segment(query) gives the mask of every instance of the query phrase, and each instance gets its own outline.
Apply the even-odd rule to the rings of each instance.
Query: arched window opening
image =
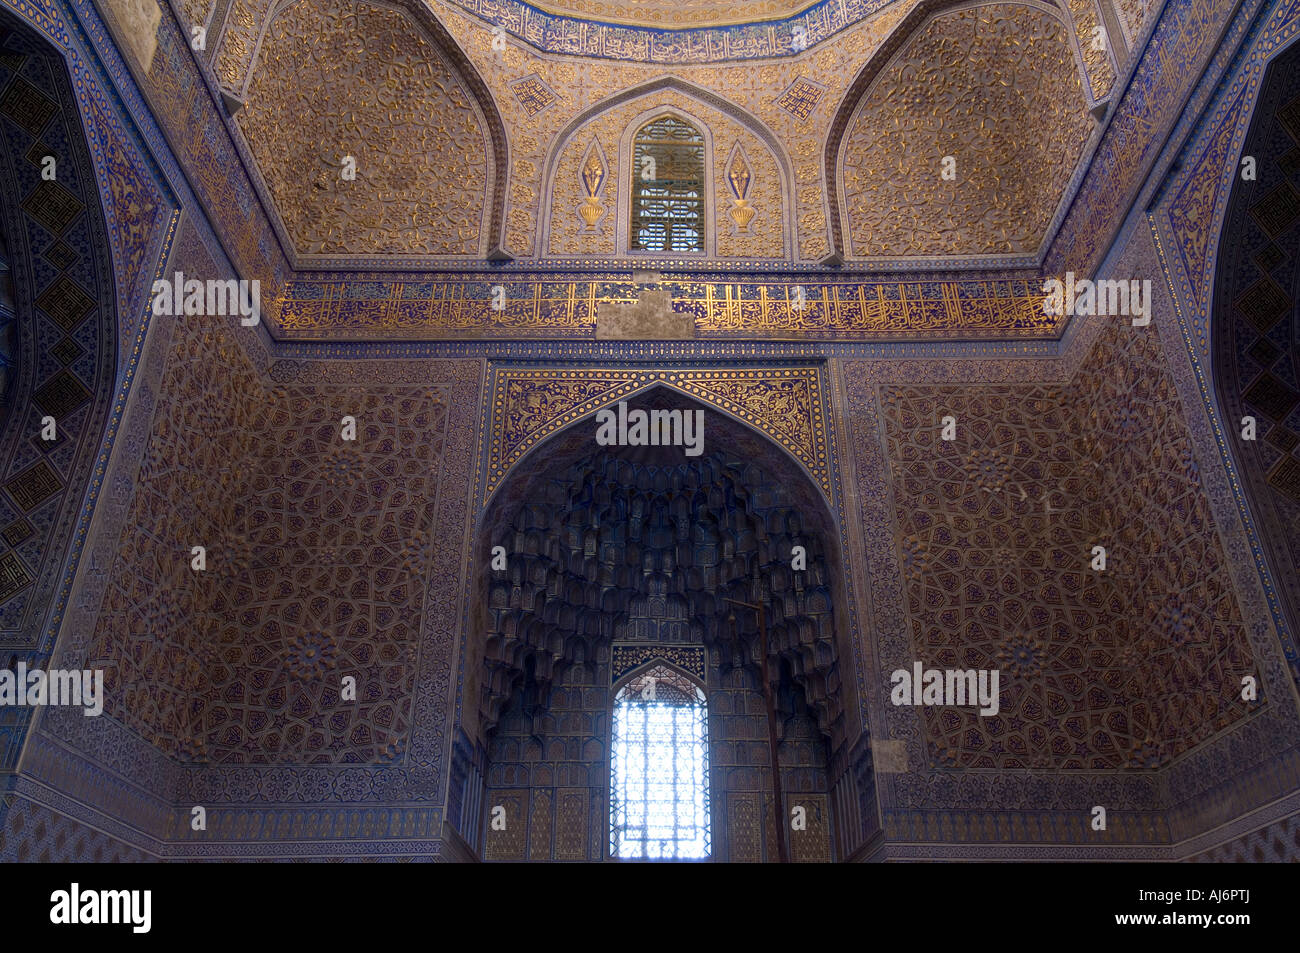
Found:
[[[630,679],[617,693],[613,708],[611,760],[611,817],[610,856],[619,859],[706,859],[710,853],[707,705],[703,691],[692,680],[665,666],[656,666]]]
[[[632,183],[631,232],[631,250],[653,252],[701,252],[705,250],[704,227],[705,223],[704,140],[702,133],[690,123],[672,116],[664,116],[650,122],[637,133],[634,142],[634,171]]]

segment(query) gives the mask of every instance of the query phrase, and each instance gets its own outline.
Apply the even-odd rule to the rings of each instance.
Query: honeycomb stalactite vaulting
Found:
[[[938,15],[919,28],[900,54],[878,73],[849,124],[839,155],[848,251],[855,257],[1029,254],[1035,252],[1092,128],[1067,26],[1044,10],[1011,4],[993,4]]]
[[[404,12],[355,0],[331,0],[327,4],[294,3],[271,23],[247,92],[248,104],[235,117],[250,145],[293,246],[300,255],[481,256],[486,250],[491,220],[491,145],[485,119],[463,78]]]
[[[803,690],[824,734],[836,733],[841,720],[828,570],[818,537],[762,471],[711,452],[691,462],[640,463],[603,454],[578,462],[552,484],[546,499],[522,506],[492,541],[510,553],[508,569],[489,578],[488,621],[480,710],[483,726],[494,725],[526,670],[535,706],[543,703],[556,675],[577,661],[596,658],[600,648],[616,641],[706,645],[724,669],[759,665],[757,620],[753,611],[727,604],[726,598],[768,606],[767,628],[772,657],[784,661]],[[806,548],[808,569],[793,571],[791,555],[796,544]]]
[[[483,856],[489,860],[601,860],[608,851],[610,708],[618,685],[665,663],[704,687],[708,706],[712,860],[776,860],[759,620],[754,610],[726,600],[766,606],[769,676],[776,709],[781,785],[813,820],[792,851],[795,860],[830,859],[830,754],[844,749],[846,696],[834,622],[834,580],[839,561],[818,488],[776,444],[709,409],[705,414],[705,452],[690,458],[678,447],[605,447],[593,453],[588,417],[553,437],[500,487],[485,515],[481,541],[485,567],[496,545],[507,553],[505,568],[484,572],[466,681],[466,705],[477,703],[477,721],[465,727],[481,742],[488,803],[504,808],[507,828],[484,833]],[[681,408],[682,394],[662,387],[630,398],[630,410]]]

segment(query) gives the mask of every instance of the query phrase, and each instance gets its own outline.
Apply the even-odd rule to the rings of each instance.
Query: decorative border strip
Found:
[[[654,660],[667,661],[694,675],[702,681],[707,677],[705,648],[700,645],[665,643],[637,644],[622,643],[613,645],[610,678],[611,685],[639,667]]]
[[[884,339],[899,337],[944,338],[948,337],[1058,339],[1067,318],[1043,313],[1044,296],[1038,279],[890,282],[788,278],[758,282],[712,281],[708,275],[692,280],[664,279],[653,286],[670,291],[676,312],[692,314],[699,335],[716,338],[764,338],[797,335],[802,339],[847,336]],[[633,304],[644,287],[623,276],[502,275],[494,281],[492,275],[450,275],[419,281],[290,282],[278,304],[280,334],[286,340],[339,340],[558,337],[594,338],[598,307],[605,303]],[[498,311],[491,306],[497,286],[505,290],[504,308]]]
[[[520,0],[454,0],[455,5],[544,52],[589,57],[607,57],[625,61],[669,64],[708,63],[797,55],[845,28],[889,6],[895,0],[820,0],[794,16],[784,19],[704,27],[671,29],[606,23],[596,20],[550,13]],[[795,28],[802,28],[804,40],[796,50]]]
[[[1176,295],[1171,291],[1177,284],[1170,271],[1166,253],[1154,215],[1149,215],[1152,236],[1165,279],[1170,289],[1179,328],[1203,408],[1213,430],[1213,437],[1232,491],[1232,498],[1248,542],[1251,554],[1284,655],[1293,673],[1300,670],[1300,653],[1290,630],[1276,589],[1272,581],[1263,547],[1246,501],[1241,481],[1236,471],[1205,369],[1199,358],[1187,316]]]

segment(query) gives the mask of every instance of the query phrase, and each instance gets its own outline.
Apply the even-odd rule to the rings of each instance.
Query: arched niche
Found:
[[[715,859],[775,860],[760,635],[765,628],[786,811],[797,797],[814,822],[808,839],[790,844],[794,859],[828,859],[845,855],[831,816],[853,804],[853,824],[874,825],[874,782],[855,738],[846,737],[858,701],[838,524],[817,484],[786,451],[736,418],[659,383],[625,398],[628,410],[702,413],[705,449],[692,459],[679,447],[598,446],[594,414],[554,434],[516,463],[487,504],[476,533],[469,633],[463,652],[465,677],[447,818],[469,845],[487,859],[600,860],[608,857],[610,707],[620,679],[650,664],[670,664],[685,669],[707,689],[714,758],[710,775]],[[805,548],[805,569],[792,569],[795,543]],[[504,833],[491,828],[494,807],[504,810]],[[506,570],[492,568],[498,545],[504,550]],[[764,627],[754,607],[765,606]]]
[[[1240,156],[1253,158],[1254,178],[1235,173],[1217,243],[1208,337],[1212,370],[1213,390],[1225,431],[1224,443],[1235,462],[1246,501],[1292,633],[1300,622],[1300,248],[1300,43],[1293,43],[1274,58],[1265,72]],[[1292,678],[1300,684],[1300,659],[1288,652]],[[1245,167],[1228,151],[1228,163],[1238,173]],[[1191,230],[1200,223],[1180,218]]]
[[[908,14],[857,75],[837,108],[824,154],[832,247],[847,259],[895,259],[1025,257],[1035,255],[1094,128],[1088,82],[1071,18],[1054,4],[1025,0],[977,3],[925,0]]]
[[[708,227],[703,258],[771,260],[791,258],[795,248],[793,176],[788,158],[778,138],[757,118],[714,93],[672,76],[635,86],[595,104],[570,121],[553,140],[544,163],[541,229],[537,253],[539,258],[628,258],[646,260],[691,258],[689,254],[649,254],[630,251],[628,225],[632,170],[632,139],[639,128],[660,115],[674,115],[698,127],[706,138],[706,179]],[[742,226],[730,213],[736,204],[728,173],[738,150],[748,160],[751,181],[746,201],[756,214]],[[601,180],[593,195],[583,178],[583,168],[593,154],[603,166]],[[581,209],[595,202],[600,212],[586,225]]]
[[[4,411],[0,422],[0,592],[0,668],[19,658],[33,668],[46,668],[58,634],[62,653],[82,635],[59,625],[76,532],[88,520],[87,495],[110,422],[123,354],[118,342],[130,318],[119,314],[117,282],[140,280],[125,261],[115,265],[103,209],[108,183],[101,193],[67,60],[46,38],[7,11],[0,11],[0,242],[7,267],[0,271],[0,321],[8,340]],[[15,767],[33,712],[21,712],[0,755],[0,772]],[[42,713],[43,725],[54,720]]]
[[[262,27],[253,61],[240,91],[246,103],[234,116],[253,154],[288,243],[300,263],[390,264],[394,261],[485,259],[501,246],[509,153],[504,125],[487,86],[444,27],[423,4],[374,0],[329,0],[325,5],[294,0],[276,7]]]

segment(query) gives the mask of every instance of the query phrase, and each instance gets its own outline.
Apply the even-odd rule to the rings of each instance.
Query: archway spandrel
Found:
[[[818,367],[790,368],[641,370],[514,368],[499,369],[493,378],[487,464],[481,502],[485,505],[517,462],[542,441],[587,415],[656,384],[676,389],[742,421],[774,440],[805,468],[829,501],[833,498],[829,465],[823,385]]]

